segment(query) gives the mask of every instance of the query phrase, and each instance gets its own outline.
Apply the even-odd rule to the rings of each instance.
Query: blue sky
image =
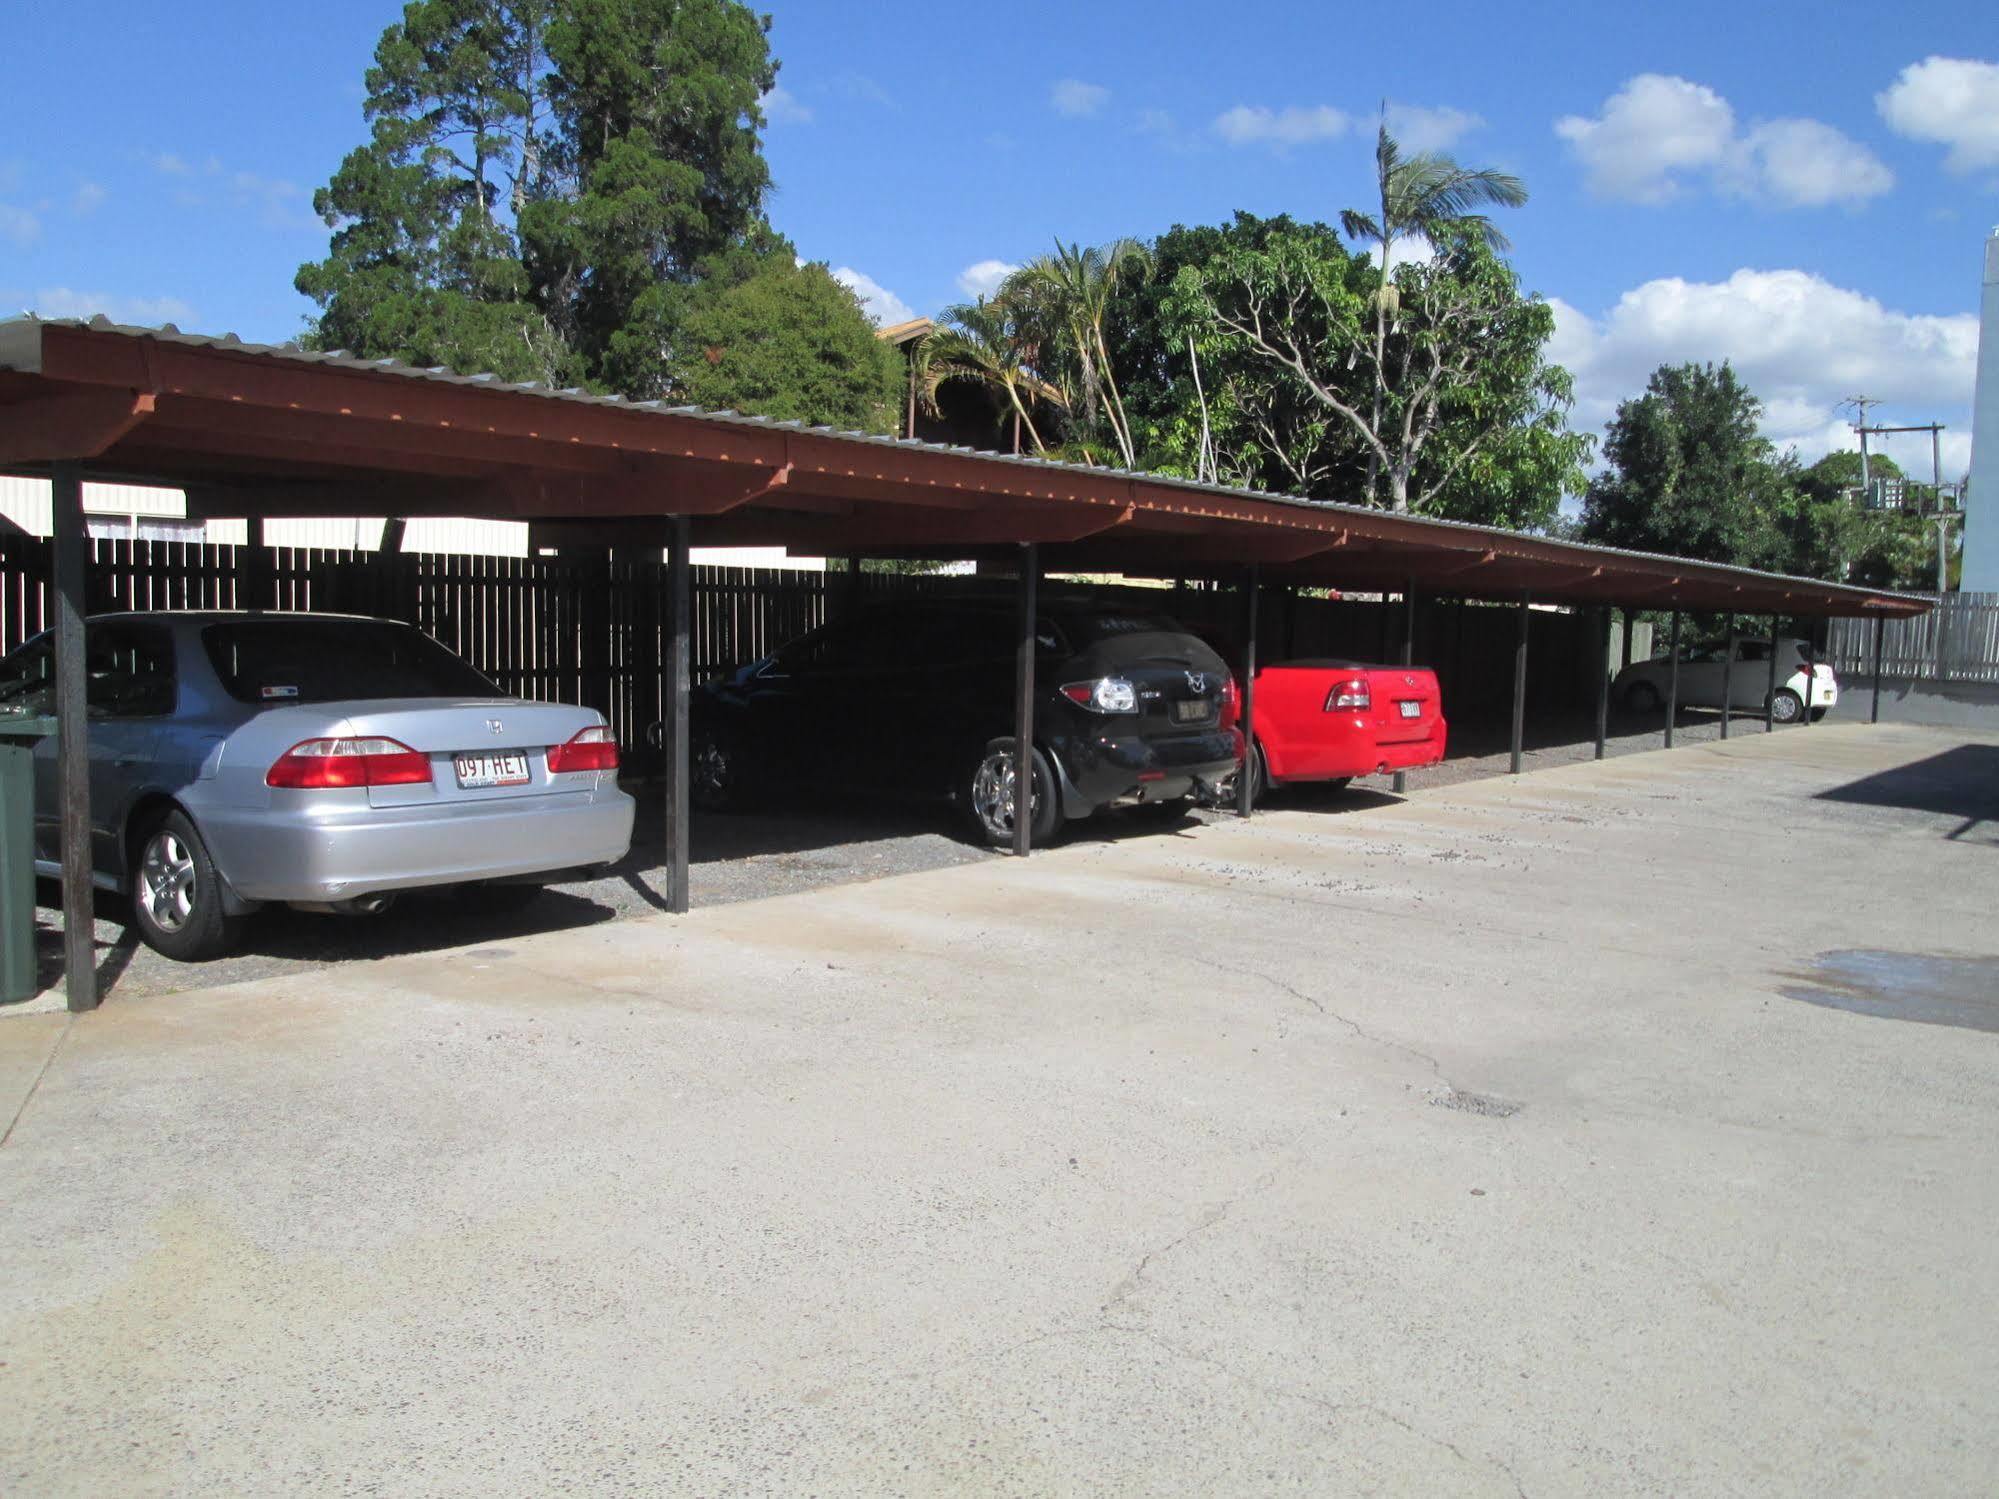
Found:
[[[1975,346],[1981,239],[1999,217],[1999,11],[1983,0],[1880,5],[1684,3],[1669,7],[1437,4],[1377,9],[1301,3],[1074,5],[1022,0],[1004,11],[895,1],[867,6],[776,0],[772,44],[783,66],[766,143],[777,186],[770,213],[805,255],[838,267],[884,311],[932,311],[1059,236],[1091,241],[1222,219],[1236,209],[1328,218],[1367,198],[1373,113],[1387,99],[1405,136],[1523,176],[1533,201],[1504,220],[1525,285],[1558,302],[1557,352],[1579,375],[1581,421],[1596,424],[1663,359],[1732,357],[1770,405],[1769,431],[1812,457],[1839,438],[1838,398],[1860,392],[1888,401],[1878,416],[1953,422],[1948,459],[1962,466]],[[0,308],[95,312],[274,340],[296,334],[308,309],[289,284],[297,265],[324,249],[308,199],[362,134],[359,83],[377,34],[400,7],[377,0],[306,6],[215,0],[186,7],[90,0],[63,7],[10,8],[8,130],[0,139]]]

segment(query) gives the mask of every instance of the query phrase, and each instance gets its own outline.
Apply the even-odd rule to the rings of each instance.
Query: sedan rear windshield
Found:
[[[501,696],[492,683],[463,660],[411,627],[392,623],[360,620],[265,619],[211,625],[202,632],[204,647],[225,689],[238,700],[267,706],[375,699]]]

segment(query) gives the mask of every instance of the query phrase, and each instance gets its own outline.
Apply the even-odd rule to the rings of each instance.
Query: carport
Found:
[[[153,483],[186,490],[191,513],[259,522],[274,517],[453,515],[527,521],[541,546],[667,548],[669,560],[663,651],[668,907],[687,909],[690,546],[779,545],[807,555],[976,557],[1012,563],[1020,610],[1015,742],[1032,741],[1035,593],[1046,570],[1235,581],[1244,591],[1244,721],[1255,674],[1257,593],[1268,585],[1401,594],[1406,662],[1419,600],[1446,597],[1511,603],[1517,612],[1512,730],[1517,770],[1525,709],[1528,610],[1534,602],[1599,608],[1606,668],[1611,607],[1673,610],[1699,611],[1776,616],[1864,616],[1879,620],[1926,610],[1923,599],[1712,564],[1542,539],[1497,529],[1106,470],[499,381],[162,329],[28,318],[0,323],[0,469],[52,479],[66,982],[71,1009],[95,1006],[85,705],[83,479]],[[1027,854],[1027,819],[1017,819],[1016,853]],[[1250,813],[1248,777],[1240,777],[1240,812]],[[1598,750],[1608,700],[1599,687]]]

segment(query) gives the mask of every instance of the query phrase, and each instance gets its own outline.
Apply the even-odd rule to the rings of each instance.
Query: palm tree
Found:
[[[1347,209],[1341,213],[1342,228],[1350,238],[1379,246],[1381,287],[1375,299],[1373,430],[1379,434],[1386,395],[1386,348],[1391,319],[1399,309],[1399,293],[1391,278],[1391,254],[1396,240],[1433,236],[1447,228],[1475,234],[1496,251],[1508,248],[1506,236],[1478,209],[1489,206],[1521,207],[1529,193],[1518,178],[1496,170],[1464,168],[1446,153],[1424,152],[1405,157],[1386,125],[1385,107],[1376,142],[1378,216]],[[1370,456],[1368,486],[1370,504],[1378,498],[1379,463]]]
[[[1014,310],[1002,300],[982,297],[971,303],[949,306],[940,315],[938,325],[923,341],[917,352],[918,379],[925,405],[935,413],[939,387],[948,380],[965,379],[983,386],[996,400],[1010,405],[1016,424],[1015,451],[1019,451],[1018,432],[1023,425],[1039,454],[1047,451],[1029,410],[1029,398],[1060,399],[1059,395],[1036,378],[1030,369]]]
[[[1038,256],[1008,278],[1000,298],[1015,306],[1024,324],[1043,330],[1043,337],[1059,336],[1065,354],[1074,360],[1084,416],[1093,428],[1101,408],[1127,469],[1137,465],[1130,427],[1113,372],[1104,334],[1106,314],[1126,270],[1150,265],[1149,252],[1135,240],[1123,237],[1105,246],[1084,248],[1075,243],[1065,245],[1057,238],[1054,253]]]

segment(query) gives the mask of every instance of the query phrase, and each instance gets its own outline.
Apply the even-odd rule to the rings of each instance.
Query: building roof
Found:
[[[918,340],[930,333],[935,326],[934,320],[928,317],[918,317],[877,329],[876,336],[884,341],[901,346]]]
[[[533,521],[548,538],[648,534],[669,516],[688,515],[699,545],[782,545],[803,554],[975,556],[1035,541],[1050,569],[1219,578],[1256,563],[1268,580],[1360,590],[1414,588],[1456,596],[1817,615],[1909,615],[1930,607],[1919,597],[1174,478],[605,396],[322,352],[108,322],[25,318],[0,322],[0,469],[40,473],[56,462],[77,462],[93,477],[165,483],[188,490],[191,511],[220,516],[450,514]]]

